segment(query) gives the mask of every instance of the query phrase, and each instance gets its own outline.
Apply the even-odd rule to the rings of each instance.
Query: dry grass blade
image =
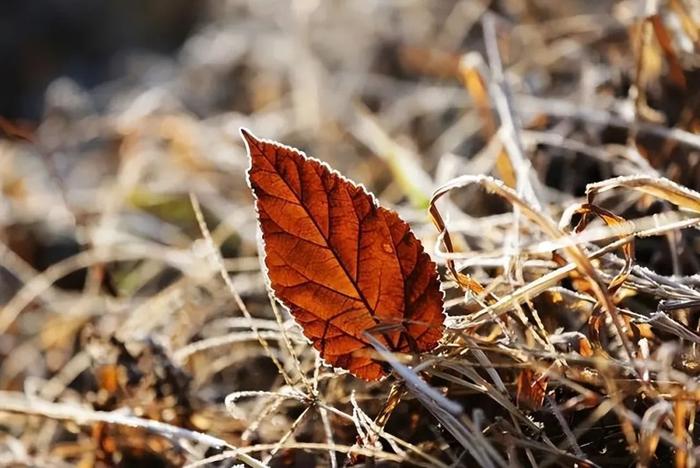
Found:
[[[700,193],[678,184],[670,180],[663,178],[655,178],[647,176],[624,176],[587,185],[587,199],[592,203],[596,196],[601,193],[621,187],[630,189],[644,193],[672,203],[679,207],[696,213],[700,212]]]
[[[214,243],[209,230],[206,224],[198,199],[194,193],[190,193],[190,199],[200,230],[210,249],[215,262],[219,269],[220,275],[231,293],[238,307],[249,322],[250,327],[259,342],[288,384],[291,382],[284,368],[274,354],[270,352],[270,348],[266,340],[260,334],[254,321],[240,295],[233,284],[225,268],[220,254]]]

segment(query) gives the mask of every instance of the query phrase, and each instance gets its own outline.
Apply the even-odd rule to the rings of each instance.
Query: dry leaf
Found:
[[[365,380],[378,380],[386,374],[384,363],[378,359],[369,339],[370,335],[391,351],[416,353],[433,349],[442,335],[444,326],[443,301],[435,266],[407,225],[396,213],[379,206],[373,196],[323,163],[287,146],[256,138],[242,129],[251,160],[249,181],[254,193],[265,250],[265,260],[271,285],[278,300],[288,308],[325,361],[336,367],[340,367]]]

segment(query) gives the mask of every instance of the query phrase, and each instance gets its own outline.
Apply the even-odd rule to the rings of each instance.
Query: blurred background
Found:
[[[263,408],[270,401],[251,398],[234,418],[223,408],[223,399],[233,391],[276,390],[285,384],[212,266],[189,199],[194,193],[235,285],[287,371],[298,365],[313,374],[315,357],[285,318],[284,325],[294,338],[298,356],[286,356],[259,268],[254,210],[244,174],[248,163],[238,131],[242,125],[258,136],[299,147],[374,191],[383,204],[398,210],[432,253],[437,237],[426,212],[432,191],[463,174],[489,174],[515,187],[519,168],[504,151],[498,126],[509,119],[530,171],[535,196],[554,219],[583,195],[587,183],[632,173],[663,177],[700,190],[700,6],[693,0],[562,0],[326,1],[216,0],[5,0],[0,15],[0,379],[0,399],[21,394],[91,410],[128,410],[134,414],[221,437],[235,445],[275,444],[285,437],[302,410],[278,402],[274,416]],[[0,464],[32,465],[157,463],[169,467],[213,453],[174,447],[168,440],[96,423],[85,427],[0,412]],[[459,247],[464,253],[499,252],[512,219],[507,203],[472,186],[452,198],[449,222],[460,235]],[[699,271],[700,244],[694,230],[669,240],[645,239],[637,243],[637,262],[661,274],[692,275]],[[416,402],[400,406],[393,431],[437,456],[455,441],[437,429],[419,428],[415,418],[428,417]],[[327,400],[352,413],[348,395],[355,389],[372,417],[389,388],[383,384],[366,385],[346,376],[321,385]],[[267,449],[255,453],[281,465],[329,464],[326,453]],[[618,427],[610,428],[612,446],[595,445],[577,456],[601,459],[612,451],[623,466],[630,461]],[[617,213],[633,219],[666,210],[665,202],[612,201]],[[325,425],[313,418],[296,427],[292,441],[323,442]],[[355,427],[347,421],[333,420],[334,433],[343,444],[355,444]],[[488,284],[502,271],[485,265],[472,273]],[[452,316],[470,309],[455,301]]]

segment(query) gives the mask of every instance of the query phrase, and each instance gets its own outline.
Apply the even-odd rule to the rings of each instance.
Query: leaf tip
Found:
[[[241,136],[248,146],[249,147],[251,146],[250,145],[259,141],[249,130],[244,127],[240,127],[239,130]]]

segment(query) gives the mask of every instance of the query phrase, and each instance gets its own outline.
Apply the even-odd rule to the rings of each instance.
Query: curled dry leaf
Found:
[[[257,138],[241,129],[251,160],[248,178],[256,200],[256,206],[264,243],[265,261],[271,286],[277,299],[286,306],[326,362],[336,367],[340,367],[365,380],[378,380],[386,374],[385,366],[378,358],[368,338],[373,335],[385,348],[395,352],[416,353],[431,350],[436,346],[444,331],[443,296],[439,288],[436,267],[408,226],[395,212],[379,206],[373,196],[362,187],[348,180],[323,163],[287,146]]]

